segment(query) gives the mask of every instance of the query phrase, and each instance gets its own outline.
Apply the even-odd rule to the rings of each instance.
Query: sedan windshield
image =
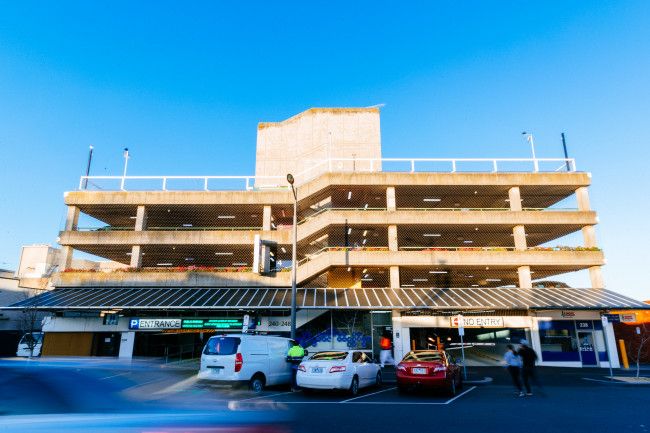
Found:
[[[404,357],[404,361],[418,361],[422,362],[439,361],[444,361],[444,357],[441,352],[433,351],[422,351],[420,352],[410,352]]]
[[[327,351],[329,352],[319,352],[313,355],[310,359],[313,360],[344,360],[347,356],[347,352]]]

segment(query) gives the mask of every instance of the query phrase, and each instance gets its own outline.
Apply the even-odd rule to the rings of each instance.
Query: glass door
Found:
[[[578,336],[579,342],[580,352],[583,366],[596,366],[597,362],[596,351],[594,345],[594,340],[592,332],[578,332]]]

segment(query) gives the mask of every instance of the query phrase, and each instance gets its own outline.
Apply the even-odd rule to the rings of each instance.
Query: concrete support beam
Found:
[[[130,267],[133,268],[140,268],[142,265],[142,247],[139,245],[135,245],[133,246],[132,246],[130,263]]]
[[[59,266],[59,272],[63,271],[70,268],[72,264],[73,254],[74,249],[70,246],[62,246],[61,251]]]
[[[602,266],[593,266],[589,268],[589,272],[591,283],[592,288],[605,288],[604,280],[602,274]]]
[[[584,241],[584,246],[588,248],[595,247],[597,246],[596,241],[595,226],[586,226],[582,228],[583,239]]]
[[[516,187],[511,187],[509,190],[509,198],[510,210],[513,211],[521,211],[522,209],[520,189],[518,186],[514,186]]]
[[[135,226],[135,231],[142,231],[146,230],[147,226],[147,214],[145,206],[141,205],[140,204],[137,208]]]
[[[588,187],[580,187],[576,189],[575,194],[577,199],[578,209],[581,211],[590,211],[590,203],[588,191]]]
[[[77,206],[67,206],[67,212],[65,226],[65,231],[70,231],[77,230],[78,222],[80,211]]]
[[[389,251],[398,251],[398,245],[397,226],[395,225],[389,225],[388,228],[388,243]]]
[[[532,280],[531,275],[530,266],[520,266],[519,268],[518,266],[519,287],[522,288],[532,288]]]
[[[395,211],[396,209],[396,202],[395,187],[390,186],[392,187],[387,187],[386,192],[386,196],[387,210],[390,211]]]
[[[513,227],[513,235],[514,239],[515,249],[520,251],[524,251],[527,249],[527,245],[525,229],[524,225],[518,225]]]
[[[400,286],[400,282],[399,267],[397,266],[390,266],[389,271],[390,269],[390,287],[393,288],[399,288]]]
[[[272,210],[271,206],[267,206],[269,205],[263,207],[263,213],[262,230],[266,231],[270,231],[272,226],[271,227],[272,219]]]

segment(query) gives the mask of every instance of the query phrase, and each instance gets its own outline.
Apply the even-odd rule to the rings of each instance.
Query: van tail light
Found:
[[[298,367],[298,370],[301,371],[306,372],[306,366],[305,368],[304,364],[300,364]]]
[[[235,362],[234,372],[240,372],[243,365],[243,357],[241,353],[236,353]]]
[[[436,372],[446,372],[447,369],[446,366],[442,365],[437,365],[439,366],[435,366],[433,371]]]
[[[334,366],[330,368],[329,373],[333,373],[342,372],[346,371],[346,367],[344,366]]]

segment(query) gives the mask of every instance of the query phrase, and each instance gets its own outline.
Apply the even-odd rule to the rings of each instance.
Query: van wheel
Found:
[[[250,380],[249,385],[249,389],[255,393],[257,394],[262,392],[264,389],[265,384],[264,377],[260,375],[256,375]]]
[[[356,396],[358,394],[359,390],[359,381],[357,376],[354,376],[353,378],[350,386],[349,391],[352,396]]]

